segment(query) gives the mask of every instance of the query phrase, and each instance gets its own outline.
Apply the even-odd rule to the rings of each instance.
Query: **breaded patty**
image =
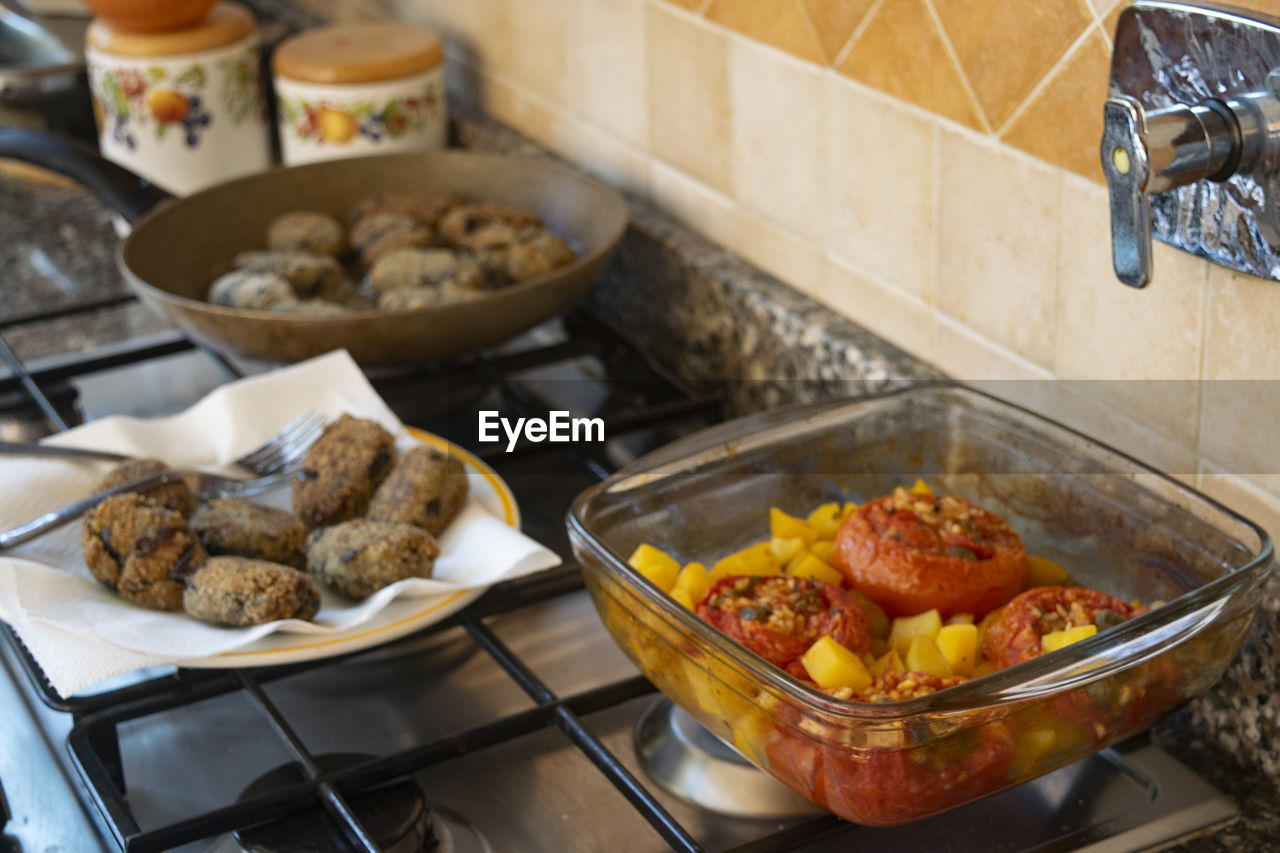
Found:
[[[457,457],[429,447],[418,447],[404,454],[375,493],[370,503],[366,516],[370,521],[397,522],[417,526],[434,535],[440,535],[466,503],[469,487],[464,464]]]
[[[391,469],[394,459],[394,438],[375,421],[355,418],[345,414],[328,427],[308,451],[293,485],[292,497],[294,511],[308,527],[332,525],[363,514],[376,488]]]
[[[269,310],[283,303],[293,302],[297,300],[294,290],[287,280],[274,273],[235,270],[219,277],[211,284],[208,295],[208,302],[226,307],[253,310]]]
[[[115,590],[126,600],[143,607],[159,610],[174,610],[182,608],[183,576],[206,562],[207,554],[180,514],[161,506],[150,498],[136,493],[126,493],[103,500],[87,513],[81,541],[84,559],[94,577]]]
[[[342,299],[346,294],[348,287],[342,268],[333,256],[294,251],[247,251],[235,256],[234,265],[239,271],[274,274],[286,280],[292,287],[297,299],[307,299],[317,297],[331,300]]]
[[[350,309],[340,304],[320,299],[309,299],[290,303],[283,303],[272,307],[271,312],[278,314],[288,314],[301,316],[330,317],[342,316],[350,313]]]
[[[230,555],[283,564],[300,569],[305,567],[306,528],[299,518],[285,510],[240,499],[217,499],[206,502],[191,518],[189,525],[210,555]]]
[[[111,470],[94,488],[94,494],[134,480],[171,470],[162,460],[150,458],[125,461]],[[180,513],[185,518],[190,517],[196,506],[195,498],[186,482],[178,481],[153,487],[145,491],[145,495],[152,498],[162,506]]]
[[[468,302],[484,298],[485,294],[481,291],[461,288],[454,285],[442,285],[429,287],[412,287],[391,291],[380,296],[377,305],[380,310],[393,312],[414,310],[422,308],[434,307],[461,302]]]
[[[411,217],[425,225],[432,226],[451,208],[461,203],[458,197],[444,192],[419,191],[415,192],[390,193],[369,197],[364,200],[351,211],[348,221],[353,228],[363,217],[378,213],[391,213]]]
[[[576,256],[565,241],[543,229],[537,229],[535,234],[510,247],[506,261],[506,271],[514,281],[519,282],[550,272],[573,261]]]
[[[320,601],[319,591],[311,575],[290,567],[272,562],[233,556],[212,557],[197,571],[187,578],[185,591],[182,596],[182,606],[189,615],[202,621],[234,627],[256,625],[289,618],[311,620],[318,612]]]
[[[308,569],[320,583],[338,593],[353,598],[363,598],[399,580],[413,577],[430,578],[439,547],[435,538],[424,530],[408,524],[357,519],[312,532],[308,538],[307,555]]]
[[[485,287],[483,271],[475,261],[447,249],[403,249],[389,253],[378,260],[369,271],[367,279],[369,286],[384,296],[393,291],[408,288],[451,285],[469,289],[481,289]]]
[[[401,249],[424,248],[431,246],[434,241],[433,229],[408,216],[394,213],[374,213],[361,218],[353,228],[351,234],[352,245],[357,250],[361,264],[365,267],[370,267],[387,254]]]
[[[298,251],[326,255],[337,255],[345,249],[346,239],[342,225],[331,216],[317,211],[293,211],[275,217],[268,225],[266,239],[268,248],[273,251]]]
[[[455,207],[442,217],[439,228],[443,237],[452,245],[478,249],[489,244],[499,234],[503,235],[501,242],[514,242],[514,231],[521,228],[540,225],[538,216],[526,210],[502,204],[468,204]],[[509,231],[512,236],[505,236]]]

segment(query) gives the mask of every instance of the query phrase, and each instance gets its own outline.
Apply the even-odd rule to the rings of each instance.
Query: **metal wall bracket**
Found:
[[[1142,288],[1150,278],[1150,241],[1152,237],[1228,268],[1280,281],[1280,98],[1277,94],[1280,64],[1280,20],[1258,13],[1215,5],[1138,0],[1123,10],[1117,23],[1101,154],[1111,194],[1113,254],[1117,276],[1126,284]]]

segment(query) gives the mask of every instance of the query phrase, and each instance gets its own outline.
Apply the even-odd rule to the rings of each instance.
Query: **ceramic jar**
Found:
[[[139,32],[119,28],[100,19],[93,22],[87,32],[86,56],[102,155],[175,194],[184,195],[234,177],[262,171],[270,166],[270,135],[262,92],[257,32],[254,18],[244,6],[225,2],[216,6],[198,24],[178,30]]]
[[[441,149],[445,146],[447,125],[443,46],[440,39],[428,29],[401,24],[366,22],[340,25],[301,33],[283,42],[272,56],[281,149],[284,162],[289,165],[343,157],[413,150]]]

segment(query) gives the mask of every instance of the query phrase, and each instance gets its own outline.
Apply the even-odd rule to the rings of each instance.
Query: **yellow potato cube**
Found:
[[[1066,585],[1069,581],[1068,573],[1062,566],[1055,562],[1046,558],[1032,555],[1027,555],[1027,572],[1026,587],[1031,588],[1047,586],[1059,586]]]
[[[991,611],[985,615],[978,625],[978,646],[980,653],[984,646],[986,634],[991,625],[995,623],[1000,617],[1002,613],[1002,607],[995,610]]]
[[[905,660],[907,671],[912,672],[921,672],[942,677],[947,677],[953,674],[949,665],[941,653],[932,636],[918,635],[911,640]]]
[[[941,627],[940,612],[936,609],[909,617],[898,617],[892,621],[889,636],[889,641],[901,654],[905,655],[911,642],[915,637],[924,636],[932,640],[937,634]]]
[[[809,549],[810,553],[829,564],[831,563],[831,558],[834,548],[834,541],[823,540],[814,542]]]
[[[815,532],[805,520],[792,516],[776,507],[770,509],[770,521],[771,537],[779,539],[801,538],[806,546],[811,543],[817,538]]]
[[[717,579],[731,575],[748,575],[763,576],[781,573],[782,563],[773,553],[770,541],[765,541],[748,547],[725,557],[715,563],[712,569],[712,578]]]
[[[695,606],[688,593],[682,589],[675,588],[670,592],[671,597],[678,603],[690,610],[694,610]]]
[[[858,656],[829,636],[823,636],[813,644],[801,659],[804,668],[818,685],[827,689],[847,687],[857,691],[865,690],[873,681],[863,662]]]
[[[982,660],[976,666],[972,674],[972,678],[979,678],[992,673],[996,671],[995,664],[988,660]]]
[[[958,613],[950,617],[946,623],[947,625],[962,624],[974,624],[975,620],[973,615],[968,613]]]
[[[629,564],[657,586],[665,591],[671,591],[680,570],[680,563],[663,551],[648,544],[642,544],[637,547],[628,560]]]
[[[778,559],[785,562],[791,559],[804,549],[805,541],[801,538],[780,539],[776,537],[770,540],[770,546],[773,553]]]
[[[974,624],[947,624],[939,630],[936,640],[937,647],[954,674],[968,676],[973,673],[978,658],[977,643],[978,630]]]
[[[840,503],[831,502],[822,504],[810,513],[807,520],[809,525],[816,534],[818,539],[832,539],[839,528],[842,520]]]
[[[839,586],[843,577],[837,570],[831,567],[811,553],[806,553],[794,563],[787,568],[787,573],[799,577],[808,577],[834,585]]]
[[[912,494],[927,496],[934,496],[934,491],[926,482],[919,478],[918,477],[910,490]]]
[[[886,638],[890,632],[890,621],[883,609],[864,595],[855,590],[849,590],[850,594],[856,599],[868,617],[871,634],[876,638]]]
[[[1042,652],[1049,653],[1097,634],[1097,627],[1093,625],[1086,625],[1043,634],[1041,638]]]
[[[841,512],[841,517],[842,521],[846,519],[855,512],[857,511],[858,507],[857,503],[845,502],[842,507]]]
[[[901,674],[906,671],[901,658],[896,650],[892,649],[877,658],[874,664],[869,670],[873,676],[879,676],[888,673]]]
[[[685,566],[676,578],[673,591],[683,591],[694,604],[700,601],[704,596],[712,581],[710,574],[702,564],[694,562]]]

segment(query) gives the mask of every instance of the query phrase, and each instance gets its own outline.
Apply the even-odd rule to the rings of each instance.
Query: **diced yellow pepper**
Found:
[[[923,479],[917,478],[917,479],[911,489],[912,494],[927,496],[933,496],[934,494],[932,489]]]
[[[827,689],[847,687],[857,691],[865,690],[873,681],[862,660],[854,653],[829,636],[823,636],[814,643],[801,659],[804,668],[818,685]]]
[[[770,540],[770,547],[775,557],[784,562],[791,559],[804,549],[805,543],[802,538],[781,539],[776,537]]]
[[[977,627],[972,624],[947,624],[939,630],[936,640],[937,647],[954,674],[968,676],[973,673],[977,660]]]
[[[947,625],[964,624],[974,624],[975,620],[973,614],[965,613],[957,613],[950,617],[946,623]]]
[[[1032,555],[1027,555],[1027,568],[1026,587],[1031,588],[1047,586],[1061,586],[1067,584],[1069,577],[1065,569],[1057,563],[1046,558]]]
[[[814,542],[809,549],[810,553],[829,564],[831,563],[831,558],[834,548],[834,541],[823,540]]]
[[[841,514],[842,521],[846,519],[851,515],[858,510],[858,504],[850,502],[845,502],[842,507]]]
[[[979,678],[997,671],[994,663],[988,660],[982,660],[976,666],[972,674],[972,678]]]
[[[711,584],[711,575],[702,564],[694,562],[687,565],[680,572],[676,579],[673,590],[673,596],[676,591],[683,591],[694,604],[701,601]]]
[[[901,674],[906,671],[901,658],[896,650],[892,649],[877,658],[874,664],[869,670],[873,676],[879,676],[888,673]]]
[[[1093,625],[1086,625],[1048,633],[1041,636],[1041,644],[1042,652],[1047,653],[1053,652],[1066,646],[1097,634],[1097,627]]]
[[[890,622],[884,610],[864,595],[855,590],[849,590],[851,596],[855,598],[868,617],[870,630],[873,637],[881,638],[888,637],[890,630]]]
[[[787,539],[798,538],[802,539],[805,545],[812,543],[817,537],[815,532],[805,520],[793,516],[775,507],[770,509],[770,519],[771,537],[779,539]]]
[[[748,575],[763,576],[781,573],[782,563],[773,553],[770,541],[766,541],[748,547],[725,557],[715,563],[711,573],[715,580],[730,575]]]
[[[921,672],[942,677],[947,677],[953,674],[949,665],[941,653],[934,639],[928,636],[916,636],[911,641],[905,660],[907,671],[912,672]]]
[[[815,532],[818,539],[833,539],[842,521],[840,504],[835,502],[821,504],[808,515],[808,524]]]
[[[637,547],[628,560],[629,564],[662,590],[670,592],[681,569],[679,562],[663,551],[648,544],[642,544]]]
[[[685,590],[676,588],[672,590],[670,594],[673,599],[678,603],[690,610],[694,610],[694,604],[690,596]]]
[[[905,655],[911,642],[915,637],[924,636],[932,640],[937,634],[941,627],[940,612],[936,609],[909,617],[898,617],[893,620],[889,634],[889,641],[900,653]]]
[[[844,578],[841,573],[810,553],[802,555],[795,563],[787,567],[787,573],[799,577],[809,577],[838,587]]]

